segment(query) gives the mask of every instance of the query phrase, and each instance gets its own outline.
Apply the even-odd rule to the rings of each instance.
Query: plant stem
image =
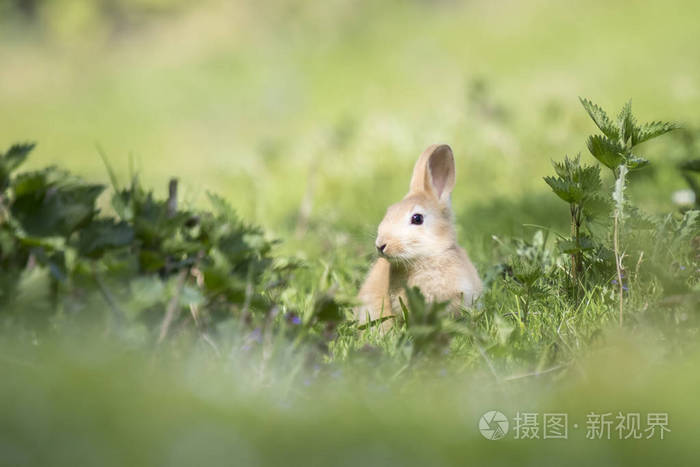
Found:
[[[617,276],[619,297],[619,326],[622,326],[623,322],[623,294],[622,271],[622,257],[619,251],[619,228],[618,213],[616,209],[614,221],[614,249],[616,265]]]
[[[615,188],[613,194],[613,199],[615,202],[613,242],[617,274],[619,303],[619,325],[622,326],[623,322],[623,289],[622,274],[623,268],[622,261],[625,254],[620,251],[619,238],[620,224],[622,223],[623,217],[624,200],[625,178],[627,173],[627,169],[625,165],[620,165],[618,169],[614,172],[616,177]]]
[[[577,256],[576,252],[571,254],[571,275],[573,283],[574,288],[576,288],[577,280],[577,269],[578,271],[577,262]],[[571,219],[571,235],[573,240],[578,244],[576,227],[575,210],[575,205],[571,203],[570,207]]]
[[[158,344],[162,343],[168,333],[170,327],[179,312],[179,299],[188,274],[188,269],[183,269],[177,276],[176,286],[174,294],[168,304],[164,318],[161,324],[158,340]]]
[[[571,275],[573,283],[574,295],[576,299],[578,298],[579,280],[579,276],[583,269],[583,260],[580,243],[581,207],[573,203],[570,204],[571,222],[571,235],[575,245],[576,251],[570,255],[572,263],[571,270]]]

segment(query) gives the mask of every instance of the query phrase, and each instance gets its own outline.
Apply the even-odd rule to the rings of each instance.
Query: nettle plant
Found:
[[[612,171],[616,178],[618,178],[620,167],[624,166],[630,170],[641,168],[649,164],[648,160],[633,153],[634,148],[642,143],[679,128],[675,123],[656,121],[638,125],[636,119],[631,112],[631,101],[627,102],[619,113],[615,121],[612,121],[602,109],[587,99],[579,99],[593,121],[603,134],[588,136],[587,145],[590,152],[595,158]]]
[[[626,210],[627,204],[624,196],[628,172],[648,166],[649,161],[635,153],[638,145],[678,128],[674,123],[655,121],[639,125],[631,111],[631,102],[627,102],[613,121],[604,110],[587,99],[580,99],[583,106],[602,134],[588,136],[586,143],[589,151],[601,164],[610,169],[615,181],[610,197],[604,195],[601,190],[601,182],[599,166],[581,165],[579,156],[573,159],[566,157],[562,163],[553,162],[557,177],[545,177],[545,181],[558,197],[569,204],[571,216],[571,238],[559,242],[560,249],[571,256],[571,276],[576,291],[582,285],[581,276],[585,269],[585,253],[595,249],[599,252],[606,251],[605,242],[596,239],[591,228],[591,222],[605,213],[609,213],[612,204],[611,216],[613,220],[612,241],[619,292],[620,310],[622,310],[623,279],[624,275],[623,259],[625,255],[620,242],[620,231],[625,218],[635,211],[632,207]],[[582,232],[583,225],[586,231]]]
[[[300,319],[302,312],[286,302],[281,295],[300,264],[294,259],[272,256],[274,241],[269,240],[261,229],[244,223],[224,199],[209,193],[209,210],[178,206],[176,180],[170,181],[168,198],[159,198],[143,187],[136,176],[122,186],[107,164],[113,187],[108,214],[100,210],[98,200],[108,187],[86,182],[56,167],[16,173],[33,148],[33,143],[13,146],[0,157],[0,317],[32,328],[83,317],[109,330],[146,329],[144,340],[150,336],[160,342],[172,333],[189,332],[205,337],[216,332],[221,323],[235,318],[250,330],[279,329],[315,333],[340,320],[339,307],[333,296],[315,299],[312,310]]]
[[[600,168],[596,166],[581,165],[580,154],[572,159],[566,157],[562,163],[552,162],[557,177],[550,176],[543,178],[558,197],[569,204],[571,231],[571,237],[567,239],[561,239],[558,243],[559,249],[570,256],[571,260],[570,276],[575,285],[579,282],[584,271],[584,252],[593,250],[595,246],[592,231],[592,223],[605,210],[606,202],[601,192]]]

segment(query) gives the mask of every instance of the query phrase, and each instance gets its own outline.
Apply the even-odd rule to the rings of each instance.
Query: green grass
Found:
[[[584,144],[594,127],[577,100],[586,95],[605,108],[618,108],[630,97],[639,120],[674,120],[691,129],[699,126],[700,72],[696,2],[538,2],[338,2],[315,5],[298,2],[206,2],[174,14],[152,18],[136,29],[111,36],[93,25],[84,30],[59,26],[27,28],[0,22],[0,149],[22,140],[39,141],[29,167],[57,164],[95,181],[109,182],[98,146],[124,182],[131,166],[164,197],[168,178],[179,177],[185,205],[206,206],[206,190],[222,194],[246,220],[263,225],[270,236],[282,239],[275,253],[305,260],[281,298],[282,311],[296,310],[308,319],[317,296],[333,288],[342,300],[353,297],[372,260],[373,237],[386,206],[404,196],[415,157],[430,143],[447,142],[454,148],[458,175],[453,197],[459,236],[489,288],[480,308],[466,314],[469,333],[458,332],[432,356],[415,356],[398,331],[384,336],[342,324],[324,352],[318,330],[252,329],[234,319],[219,328],[212,344],[187,328],[160,347],[154,345],[153,332],[140,322],[120,331],[98,322],[84,327],[69,315],[54,316],[43,334],[2,323],[0,350],[0,465],[180,465],[234,463],[253,465],[434,465],[474,464],[577,465],[692,465],[697,426],[697,301],[679,294],[664,302],[669,285],[646,279],[630,284],[623,330],[617,330],[616,289],[607,281],[598,281],[576,307],[562,289],[563,259],[552,255],[555,234],[569,235],[569,213],[541,178],[552,173],[550,161],[581,152],[583,161],[594,163]],[[687,157],[673,135],[645,145],[640,152],[652,161],[650,169],[632,175],[628,193],[634,204],[651,213],[674,212],[670,193],[686,186],[675,165]],[[484,440],[476,429],[479,415],[495,408],[512,418],[517,411],[569,413],[570,441]],[[665,440],[594,441],[584,439],[587,412],[669,412],[672,431]],[[528,251],[548,255],[547,294],[534,301],[528,324],[522,323],[521,304],[501,276],[501,267],[529,243],[537,243],[542,230],[550,242]],[[17,308],[29,312],[41,300],[46,278],[37,273],[24,275]],[[676,247],[655,266],[676,273],[685,247]],[[108,306],[97,300],[90,303],[98,317]],[[311,203],[309,218],[299,216],[305,198]],[[613,183],[606,172],[603,183],[606,191]]]
[[[375,368],[376,376],[367,371],[368,367],[342,367],[329,371],[302,370],[298,384],[279,377],[293,371],[296,358],[273,351],[266,359],[257,352],[245,353],[235,342],[221,359],[203,349],[178,355],[172,348],[155,355],[111,347],[107,342],[89,342],[103,350],[87,353],[74,343],[47,343],[36,349],[14,344],[10,353],[6,341],[0,363],[4,376],[0,389],[2,456],[4,465],[190,465],[194,464],[287,465],[460,465],[466,462],[493,465],[582,465],[693,465],[693,443],[698,434],[696,419],[697,350],[667,360],[661,347],[642,338],[611,334],[606,345],[596,348],[563,379],[560,372],[540,376],[514,375],[516,379],[498,379],[488,372],[466,375],[438,367],[419,370],[410,375],[395,376],[385,368]],[[486,441],[477,430],[478,419],[485,411],[496,409],[513,418],[517,412],[568,413],[569,440],[514,440]],[[613,426],[612,440],[586,440],[586,417],[590,413],[638,413],[669,412],[671,432],[663,439],[617,440]],[[265,360],[263,367],[251,371],[246,364]]]

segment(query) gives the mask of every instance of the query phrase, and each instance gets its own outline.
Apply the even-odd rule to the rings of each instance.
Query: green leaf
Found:
[[[617,140],[619,136],[619,132],[612,121],[608,117],[606,113],[598,106],[587,99],[579,98],[581,103],[598,128],[610,139]]]
[[[649,161],[641,157],[630,155],[625,158],[625,164],[628,169],[639,169],[644,167],[648,165]]]
[[[654,121],[635,128],[634,130],[632,142],[633,145],[639,144],[662,135],[676,129],[681,128],[677,124],[669,122]]]
[[[571,203],[583,204],[584,200],[599,191],[601,185],[600,174],[600,168],[597,166],[580,166],[580,154],[573,158],[565,157],[563,162],[552,162],[554,168],[559,178],[545,177],[545,181],[562,200]]]
[[[580,251],[586,251],[591,250],[596,246],[590,238],[583,236],[579,237],[578,246],[574,240],[561,240],[557,241],[557,248],[563,253],[567,254],[571,254],[576,253]]]
[[[370,320],[362,324],[358,324],[357,327],[358,330],[362,330],[371,328],[380,324],[390,319],[395,319],[395,316],[391,315],[387,315],[373,320]]]
[[[142,271],[147,272],[155,272],[165,266],[166,262],[164,255],[157,251],[146,249],[142,249],[139,253],[139,264]]]
[[[623,150],[618,143],[612,141],[604,136],[598,135],[588,137],[587,146],[592,155],[607,167],[613,170],[619,166],[624,161]]]
[[[18,168],[26,159],[35,146],[35,143],[25,143],[23,144],[16,144],[10,147],[6,153],[0,155],[0,192],[1,192],[7,189],[10,183],[10,179],[12,172]]]
[[[611,203],[608,197],[604,196],[599,193],[595,193],[587,197],[582,205],[583,210],[584,220],[590,223],[597,217],[610,211],[611,207]]]
[[[552,164],[558,176],[565,180],[569,180],[573,182],[576,182],[577,173],[580,169],[580,153],[575,158],[571,159],[567,156],[565,156],[564,161],[560,163],[552,161]]]
[[[116,223],[114,219],[101,219],[92,222],[79,231],[77,246],[79,252],[83,255],[90,257],[96,257],[101,255],[104,251],[129,245],[134,240],[134,233],[132,228],[125,222]]]
[[[626,143],[633,138],[635,131],[636,124],[635,126],[636,121],[631,111],[631,99],[623,107],[617,117],[618,126],[620,131],[620,140],[624,143]]]
[[[325,293],[315,298],[313,309],[313,314],[319,322],[340,322],[343,318],[342,308],[335,298],[333,294]]]
[[[514,257],[511,265],[513,273],[512,277],[518,284],[526,288],[533,286],[543,275],[543,270],[541,265],[536,261],[519,257]]]
[[[26,159],[31,151],[35,148],[36,144],[34,143],[25,143],[21,144],[14,144],[3,156],[3,165],[11,170],[13,170],[20,166]]]
[[[600,177],[600,170],[599,166],[586,166],[581,168],[578,176],[580,185],[582,189],[586,195],[592,194],[600,189],[602,183]]]
[[[575,184],[565,180],[549,176],[544,178],[544,181],[549,185],[555,194],[563,200],[569,203],[579,203],[583,198],[583,191],[577,186]]]
[[[55,236],[68,236],[78,228],[90,220],[96,212],[95,203],[97,198],[104,189],[102,185],[85,184],[61,171],[52,168],[20,175],[15,181],[14,186],[15,196],[10,207],[12,215],[15,217],[27,234],[40,237]]]
[[[220,196],[210,192],[207,192],[207,196],[209,200],[216,215],[225,218],[229,221],[235,223],[239,223],[239,218],[235,211],[231,206],[225,199]]]
[[[399,303],[404,321],[406,324],[406,326],[410,326],[410,325],[409,318],[410,320],[408,309],[402,298],[402,297],[399,296]]]

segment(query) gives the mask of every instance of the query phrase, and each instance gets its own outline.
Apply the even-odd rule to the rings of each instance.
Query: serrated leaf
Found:
[[[649,160],[637,156],[631,155],[625,158],[625,164],[628,169],[639,169],[644,167],[649,164]]]
[[[555,194],[563,200],[569,203],[579,203],[583,197],[583,191],[574,184],[565,180],[548,176],[549,177],[544,177],[544,181],[549,185]]]
[[[37,143],[22,143],[12,145],[6,153],[2,156],[3,164],[11,170],[13,170],[20,166],[26,159],[28,155],[35,147]]]
[[[79,231],[77,243],[78,251],[83,255],[90,257],[96,257],[102,254],[106,250],[122,247],[130,244],[134,238],[134,233],[132,228],[125,222],[116,222],[112,219],[100,219],[90,223],[84,228]]]
[[[531,287],[536,281],[542,277],[543,273],[541,264],[532,260],[527,260],[520,257],[515,257],[513,260],[511,265],[512,269],[512,277],[520,286]]]
[[[86,223],[96,212],[95,203],[97,198],[104,189],[102,185],[85,184],[55,169],[47,169],[42,171],[23,174],[15,180],[14,187],[15,196],[10,208],[12,214],[20,224],[27,234],[40,237],[55,236],[68,236],[80,226]]]
[[[592,135],[587,140],[587,146],[592,155],[607,167],[613,170],[621,164],[624,159],[623,154],[623,150],[618,144],[603,136],[599,135]]]
[[[635,126],[636,121],[631,111],[631,99],[623,107],[617,117],[617,122],[619,130],[619,138],[622,142],[626,143],[633,138],[635,130],[636,124]]]
[[[680,128],[677,124],[669,122],[653,121],[655,122],[650,122],[634,129],[632,143],[634,145],[639,144],[662,135],[671,131]]]
[[[35,146],[35,143],[25,143],[23,144],[16,144],[10,147],[6,153],[0,155],[0,192],[1,192],[7,189],[10,183],[10,179],[12,172],[18,168],[26,159]]]
[[[580,169],[580,153],[575,158],[571,159],[566,155],[563,162],[557,162],[553,161],[552,164],[558,176],[565,180],[575,181],[576,174]]]
[[[604,135],[613,140],[617,140],[619,136],[619,132],[615,125],[608,117],[604,110],[588,99],[579,98],[581,103],[598,128],[602,131]]]
[[[220,196],[210,192],[207,192],[207,196],[216,215],[224,217],[231,222],[237,223],[239,220],[238,216],[236,212],[226,200]]]
[[[599,190],[602,183],[600,177],[600,168],[597,166],[586,166],[581,168],[577,174],[578,181],[585,194],[590,194]]]
[[[559,178],[545,177],[545,181],[562,200],[572,203],[582,203],[588,197],[599,191],[601,184],[599,166],[581,166],[580,161],[580,155],[575,156],[577,157],[570,159],[567,155],[562,162],[552,162],[554,168]]]

